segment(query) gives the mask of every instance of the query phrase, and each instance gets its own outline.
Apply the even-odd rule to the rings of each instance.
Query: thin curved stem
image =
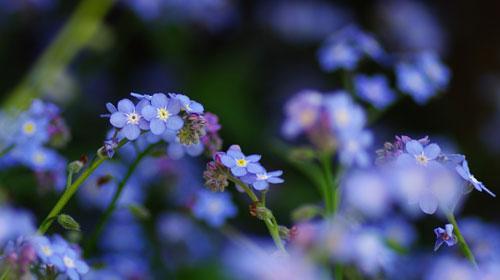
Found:
[[[125,186],[130,178],[133,174],[139,164],[145,156],[147,156],[156,145],[157,144],[151,144],[145,149],[137,155],[136,159],[132,162],[127,171],[125,175],[120,182],[115,192],[111,201],[98,223],[95,229],[89,238],[86,244],[84,252],[86,256],[90,255],[94,249],[96,245],[97,240],[101,234],[112,215],[115,210],[117,206],[117,203],[122,193]]]
[[[280,237],[279,232],[278,224],[274,216],[270,210],[269,212],[270,216],[269,218],[263,219],[266,226],[276,246],[281,252],[286,253],[286,250]],[[230,181],[231,181],[245,191],[250,198],[254,203],[261,203],[258,198],[252,190],[244,183],[240,180],[230,175],[228,177]]]
[[[458,242],[462,252],[467,259],[471,262],[477,270],[478,266],[474,256],[471,250],[463,236],[460,230],[457,222],[453,213],[448,213],[447,216],[448,221],[454,226],[454,230],[456,237],[457,235]]]
[[[12,144],[8,146],[4,149],[0,151],[0,158],[4,156],[14,149],[16,145],[14,144]]]
[[[96,159],[91,163],[90,167],[85,170],[70,186],[66,188],[62,195],[47,216],[43,221],[40,226],[38,230],[38,234],[45,234],[59,214],[78,189],[95,170],[104,162],[109,158],[103,157],[96,157]],[[117,150],[124,145],[129,141],[125,139],[118,144]]]
[[[324,154],[320,155],[321,166],[322,166],[326,184],[324,188],[325,202],[326,203],[325,208],[327,216],[333,215],[336,211],[336,199],[337,201],[336,194],[336,188],[334,184],[335,183],[332,174],[331,156],[328,152]]]

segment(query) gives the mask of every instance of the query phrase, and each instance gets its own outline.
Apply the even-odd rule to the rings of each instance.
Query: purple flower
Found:
[[[261,191],[264,190],[268,189],[270,183],[271,184],[279,184],[284,182],[284,180],[280,177],[283,173],[284,172],[280,170],[276,170],[278,171],[266,172],[267,171],[256,173],[258,174],[249,174],[245,175],[242,179],[245,183],[250,184],[257,190]]]
[[[115,127],[120,129],[123,134],[127,139],[132,141],[138,138],[140,134],[141,129],[148,130],[148,122],[144,119],[140,113],[142,108],[145,104],[145,100],[140,102],[137,106],[128,99],[123,99],[118,102],[118,106],[117,110],[111,103],[106,104],[107,109],[111,112],[110,123]]]
[[[485,187],[483,183],[477,180],[471,173],[469,169],[467,161],[464,159],[461,165],[457,165],[455,169],[461,177],[471,184],[472,184],[475,189],[481,192],[484,190],[485,191],[489,194],[494,197],[496,197],[496,195],[487,188]]]
[[[450,247],[456,244],[457,240],[456,236],[454,236],[453,232],[453,228],[454,228],[452,224],[446,224],[444,229],[440,227],[434,229],[434,232],[436,236],[436,240],[434,248],[434,251],[436,251],[440,248],[443,243],[446,243],[447,246]]]
[[[354,79],[356,90],[357,95],[363,100],[368,102],[378,109],[383,109],[392,104],[396,97],[395,93],[392,90],[389,85],[386,77],[382,75],[375,75],[371,77],[364,75],[357,75]]]
[[[147,105],[143,108],[141,112],[146,120],[150,121],[150,128],[152,133],[156,135],[160,135],[164,133],[166,129],[176,131],[182,128],[184,123],[182,119],[178,114],[181,108],[179,101],[177,99],[169,98],[163,93],[156,93],[151,98],[151,105]]]
[[[169,97],[172,98],[179,100],[182,106],[181,108],[187,112],[188,113],[193,113],[202,114],[204,111],[204,107],[199,103],[190,99],[188,96],[180,94],[170,93],[169,92]]]
[[[401,163],[409,163],[413,162],[418,164],[422,166],[428,166],[426,165],[437,163],[435,159],[440,155],[441,151],[440,147],[436,143],[429,144],[424,147],[419,141],[415,140],[411,140],[405,144],[406,153],[402,153],[398,158],[397,161]]]
[[[261,158],[261,155],[254,155],[246,156],[241,152],[241,148],[237,145],[232,145],[229,149],[225,154],[221,155],[220,159],[223,165],[231,169],[231,173],[235,176],[240,177],[245,175],[248,173],[256,174],[258,173],[265,172],[264,168],[258,163]]]

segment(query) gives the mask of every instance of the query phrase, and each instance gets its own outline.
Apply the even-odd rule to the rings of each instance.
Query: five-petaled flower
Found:
[[[149,127],[152,133],[156,135],[160,135],[164,133],[166,129],[176,131],[182,128],[184,123],[182,119],[178,114],[181,108],[179,100],[171,98],[168,98],[165,94],[161,93],[156,93],[151,98],[151,105],[147,105],[143,107],[141,112],[145,119],[150,122]]]
[[[453,234],[453,230],[454,228],[452,224],[446,224],[444,229],[440,227],[434,229],[434,232],[436,236],[436,240],[435,244],[434,251],[437,251],[441,246],[444,242],[449,248],[457,243],[457,239],[455,235]]]
[[[241,148],[237,145],[232,145],[226,153],[220,156],[220,159],[223,165],[230,168],[232,174],[238,177],[243,176],[249,173],[255,174],[265,172],[264,168],[258,163],[261,158],[261,155],[254,155],[246,156],[241,152]]]
[[[432,143],[427,145],[424,147],[418,140],[412,140],[406,143],[405,148],[406,153],[402,153],[397,160],[402,163],[414,162],[422,166],[427,166],[435,162],[434,160],[440,155],[441,151],[440,147],[436,144]]]
[[[276,171],[268,172],[267,171],[261,172],[254,174],[247,174],[246,176],[242,177],[242,180],[246,183],[252,185],[255,189],[260,191],[268,189],[270,183],[271,184],[279,184],[284,182],[284,180],[280,177],[283,173],[283,171],[279,170]]]
[[[147,101],[143,100],[136,105],[128,99],[123,99],[118,102],[118,108],[115,108],[112,104],[108,103],[106,106],[111,114],[110,119],[110,123],[115,127],[121,129],[122,133],[127,139],[132,141],[138,138],[142,129],[148,129],[148,122],[144,119],[140,113],[142,108],[146,105]]]

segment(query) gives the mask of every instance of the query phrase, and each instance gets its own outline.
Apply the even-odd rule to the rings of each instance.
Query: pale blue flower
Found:
[[[484,190],[485,191],[489,194],[494,197],[496,197],[496,195],[487,188],[485,187],[483,183],[477,180],[471,173],[469,169],[467,161],[464,159],[461,165],[456,165],[456,170],[461,177],[468,182],[477,190],[481,192]]]
[[[228,149],[227,153],[221,155],[220,159],[223,165],[230,168],[232,174],[239,177],[247,174],[248,173],[255,174],[260,173],[265,171],[263,167],[259,163],[260,158],[261,160],[261,155],[254,155],[246,156],[241,152],[241,148],[237,145],[233,145]]]
[[[147,105],[142,108],[142,114],[146,120],[150,121],[150,129],[152,133],[156,135],[160,135],[164,133],[166,129],[176,131],[182,128],[184,123],[182,119],[178,114],[181,108],[180,102],[176,99],[170,98],[165,95],[166,94],[158,93],[151,96],[151,105]]]
[[[115,127],[120,129],[123,134],[127,139],[132,141],[138,138],[142,129],[145,130],[149,128],[149,124],[143,117],[141,114],[142,107],[146,106],[147,101],[145,100],[138,103],[137,106],[128,99],[123,99],[118,102],[118,108],[115,108],[112,104],[108,103],[106,106],[111,114],[110,119],[110,123]]]
[[[434,232],[436,236],[436,243],[435,241],[434,251],[436,251],[440,248],[442,244],[446,244],[449,247],[454,246],[458,241],[457,242],[457,237],[453,234],[453,230],[454,228],[452,224],[446,224],[444,229],[440,227],[434,229]]]
[[[237,208],[233,203],[231,199],[230,194],[226,192],[220,193],[216,193],[202,189],[198,191],[196,201],[192,207],[193,215],[200,219],[204,220],[211,226],[215,227],[219,227],[223,225],[228,218],[234,217],[237,213]]]
[[[368,76],[364,75],[357,75],[354,79],[355,89],[356,87],[356,93],[360,98],[369,103],[378,109],[383,109],[387,107],[393,103],[396,97],[395,93],[390,87],[387,79],[385,76],[381,75]]]
[[[283,171],[279,170],[276,171],[268,172],[267,171],[261,172],[254,174],[248,174],[241,178],[246,183],[252,185],[254,189],[261,191],[269,188],[269,184],[280,184],[284,182],[284,180],[280,177],[283,173]]]

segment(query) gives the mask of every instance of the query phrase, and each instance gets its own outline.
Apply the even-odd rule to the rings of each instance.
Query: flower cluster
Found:
[[[368,166],[370,162],[366,149],[372,142],[372,134],[364,128],[366,121],[366,116],[362,107],[355,103],[352,99],[346,92],[340,91],[322,94],[322,93],[315,91],[308,90],[300,92],[286,103],[285,108],[286,119],[282,128],[283,135],[289,139],[296,138],[300,133],[305,133],[310,141],[322,151],[331,151],[337,148],[339,149],[339,157],[342,163],[349,166],[352,165]]]
[[[120,140],[125,138],[131,141],[145,141],[151,143],[155,143],[164,140],[169,144],[167,150],[168,155],[172,158],[177,159],[182,157],[186,153],[192,156],[200,155],[204,150],[206,144],[208,149],[213,149],[215,140],[201,140],[207,133],[206,121],[204,115],[204,107],[199,103],[190,99],[184,95],[171,93],[167,95],[162,93],[156,93],[152,95],[146,95],[135,93],[130,94],[139,100],[136,105],[129,99],[121,99],[116,106],[110,103],[106,104],[109,114],[102,116],[109,117],[111,125],[116,129],[104,143],[104,149],[109,157],[112,157],[116,148]],[[211,137],[215,138],[216,132],[211,123],[210,132]],[[214,115],[209,115],[213,119]]]
[[[0,159],[0,166],[9,166],[22,165],[27,167],[34,171],[39,179],[41,179],[40,184],[50,186],[55,185],[58,190],[62,189],[64,185],[66,160],[53,148],[59,148],[64,146],[70,139],[70,133],[58,107],[51,103],[47,103],[40,100],[34,100],[28,110],[15,117],[10,116],[6,113],[0,114],[0,124],[3,130],[0,134],[0,151],[5,151],[8,153]]]

